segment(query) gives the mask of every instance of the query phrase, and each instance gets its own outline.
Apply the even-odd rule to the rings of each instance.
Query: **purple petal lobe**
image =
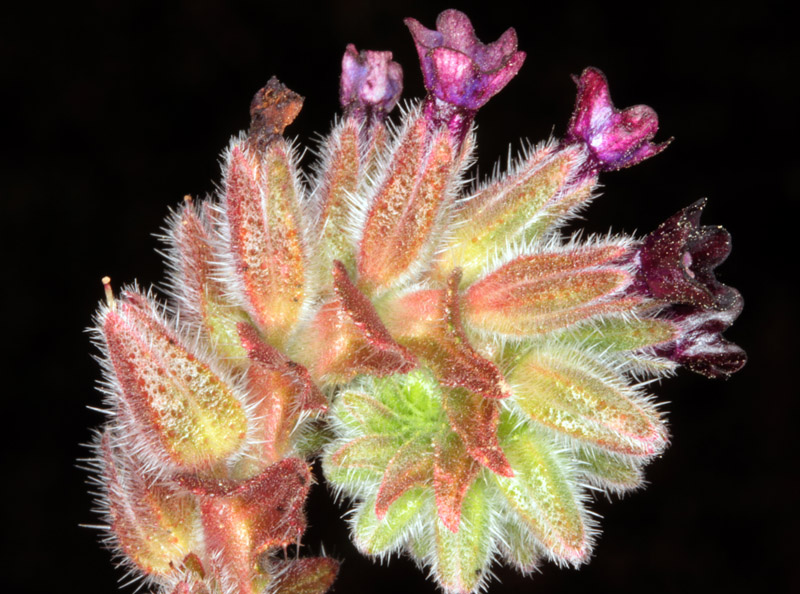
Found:
[[[462,12],[450,9],[441,13],[437,19],[437,31],[431,31],[414,19],[406,19],[406,23],[413,37],[420,59],[425,85],[430,95],[449,104],[466,110],[475,111],[483,105],[506,85],[518,72],[525,58],[524,52],[517,51],[517,37],[513,29],[509,29],[494,43],[484,44],[479,41],[468,17]]]
[[[640,265],[639,278],[645,282],[649,296],[676,304],[687,304],[705,308],[724,309],[732,306],[734,290],[719,283],[713,270],[726,259],[730,252],[731,242],[729,233],[723,227],[699,226],[700,217],[706,201],[700,200],[676,213],[645,238],[639,251]]]
[[[347,114],[356,113],[366,117],[375,116],[382,118],[395,107],[402,91],[402,67],[392,60],[392,52],[364,51],[358,52],[352,43],[346,49],[342,62],[342,73],[340,81],[340,103]]]
[[[611,100],[607,80],[600,70],[588,67],[575,81],[578,87],[578,92],[575,108],[568,129],[566,138],[567,142],[583,142],[587,147],[597,168],[604,171],[615,170],[631,166],[657,154],[666,148],[670,141],[657,144],[651,142],[658,129],[658,117],[654,110],[644,105],[638,105],[622,110],[616,109]]]
[[[747,360],[746,352],[737,345],[725,339],[722,334],[735,320],[743,309],[743,300],[738,291],[729,288],[730,306],[721,310],[697,308],[690,306],[676,306],[671,310],[672,319],[678,326],[681,335],[675,342],[660,350],[659,354],[665,356],[697,373],[713,378],[729,376],[743,368]]]

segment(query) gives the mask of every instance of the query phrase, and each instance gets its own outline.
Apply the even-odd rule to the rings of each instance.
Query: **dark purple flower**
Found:
[[[706,200],[702,199],[676,213],[645,238],[636,253],[638,267],[636,289],[650,297],[670,304],[659,314],[674,323],[679,331],[676,340],[659,349],[659,354],[706,376],[715,377],[732,374],[742,368],[746,361],[746,354],[741,348],[723,338],[722,334],[742,312],[743,300],[738,291],[719,282],[713,272],[729,255],[731,248],[730,234],[721,226],[700,226],[700,219]]]
[[[649,296],[676,304],[685,304],[703,308],[722,310],[730,308],[738,295],[735,290],[720,283],[715,277],[714,269],[726,259],[731,249],[731,239],[729,233],[721,226],[700,226],[700,217],[707,200],[701,199],[672,216],[644,239],[638,253],[640,269],[638,276],[643,283]]]
[[[730,301],[727,308],[721,310],[684,305],[678,305],[668,309],[665,314],[678,327],[679,335],[675,341],[659,349],[658,354],[666,357],[684,366],[697,373],[713,378],[730,375],[738,371],[746,364],[747,358],[745,351],[737,345],[725,339],[722,334],[735,320],[743,309],[743,299],[736,289],[728,288]]]
[[[593,156],[596,166],[603,171],[611,171],[631,166],[659,153],[668,145],[670,141],[657,144],[651,142],[658,129],[658,117],[654,110],[644,105],[639,105],[620,110],[616,109],[611,100],[607,80],[601,71],[591,67],[585,69],[579,78],[573,77],[578,87],[578,91],[575,108],[570,121],[566,137],[567,142],[584,142]]]
[[[358,113],[369,119],[374,116],[382,118],[395,107],[403,87],[402,79],[403,75],[401,66],[392,60],[392,52],[366,51],[358,52],[353,44],[349,44],[342,60],[342,73],[340,81],[340,103],[347,114]]]
[[[517,74],[525,58],[525,53],[517,50],[517,38],[514,29],[509,29],[494,43],[484,44],[479,41],[468,17],[460,11],[449,9],[438,15],[435,31],[426,28],[413,18],[407,18],[405,22],[411,32],[419,55],[425,86],[430,95],[453,106],[472,111],[477,110],[499,91]]]

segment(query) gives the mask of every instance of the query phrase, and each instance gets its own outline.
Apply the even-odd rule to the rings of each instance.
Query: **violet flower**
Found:
[[[743,300],[738,291],[719,282],[713,272],[727,257],[731,250],[730,234],[721,226],[702,226],[698,223],[707,200],[701,199],[670,217],[654,231],[645,237],[637,254],[639,270],[637,276],[638,290],[653,298],[672,304],[661,314],[673,322],[679,330],[679,336],[674,342],[661,349],[659,353],[697,372],[710,377],[732,374],[742,368],[746,361],[746,355],[741,348],[723,338],[720,334],[729,327],[742,311]]]
[[[383,119],[394,108],[400,97],[403,86],[403,76],[402,67],[396,62],[392,61],[392,52],[369,51],[369,50],[358,52],[353,44],[349,44],[342,60],[342,72],[340,80],[340,102],[346,114],[357,114],[369,121],[373,118]]]
[[[639,254],[641,270],[640,277],[644,282],[651,297],[677,304],[687,304],[706,309],[710,308],[720,310],[731,307],[737,295],[735,290],[722,284],[716,278],[713,270],[728,257],[731,250],[730,234],[720,226],[702,226],[698,223],[707,200],[701,199],[670,217],[654,231],[644,238]]]
[[[573,77],[579,88],[575,108],[570,121],[566,137],[566,142],[584,142],[592,156],[595,167],[603,171],[610,171],[629,167],[657,154],[666,148],[670,140],[657,144],[651,142],[658,129],[658,117],[653,109],[645,105],[638,105],[621,110],[616,109],[611,100],[607,80],[600,70],[591,67],[585,69],[579,78]]]
[[[743,300],[739,292],[727,286],[730,302],[728,307],[720,310],[681,305],[673,306],[667,313],[679,329],[680,335],[674,342],[657,349],[657,354],[668,358],[696,372],[711,378],[728,376],[742,369],[747,361],[746,353],[741,347],[725,339],[722,334],[739,316],[743,307]]]
[[[468,17],[458,10],[451,9],[443,12],[437,17],[436,30],[429,30],[413,18],[407,18],[405,22],[413,37],[420,60],[425,86],[429,94],[426,112],[437,125],[446,122],[451,129],[463,135],[474,117],[474,113],[505,86],[518,72],[524,61],[526,53],[517,50],[517,37],[514,29],[510,28],[495,42],[488,44],[480,42]]]

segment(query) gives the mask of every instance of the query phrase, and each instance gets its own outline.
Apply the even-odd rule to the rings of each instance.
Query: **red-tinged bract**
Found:
[[[303,506],[311,481],[310,471],[305,462],[295,458],[287,458],[270,466],[259,475],[249,480],[234,484],[186,480],[187,485],[199,499],[206,548],[211,559],[211,571],[215,572],[220,583],[241,594],[257,594],[268,584],[272,576],[258,571],[259,556],[270,549],[283,548],[298,541],[305,528]]]

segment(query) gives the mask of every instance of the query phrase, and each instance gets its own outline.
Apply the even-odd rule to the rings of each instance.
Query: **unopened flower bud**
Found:
[[[233,388],[205,363],[196,357],[160,316],[146,297],[134,292],[124,292],[114,308],[103,311],[101,319],[101,330],[110,363],[120,388],[123,411],[132,418],[130,424],[143,455],[152,463],[174,470],[206,472],[224,463],[238,452],[247,433],[247,419],[242,405]]]
[[[172,570],[194,546],[193,526],[200,514],[191,495],[179,492],[176,485],[155,481],[145,476],[144,467],[139,460],[114,444],[111,430],[106,430],[101,439],[98,449],[102,463],[101,481],[105,497],[103,503],[107,511],[110,531],[114,541],[126,558],[147,575],[158,576],[169,574]]]

